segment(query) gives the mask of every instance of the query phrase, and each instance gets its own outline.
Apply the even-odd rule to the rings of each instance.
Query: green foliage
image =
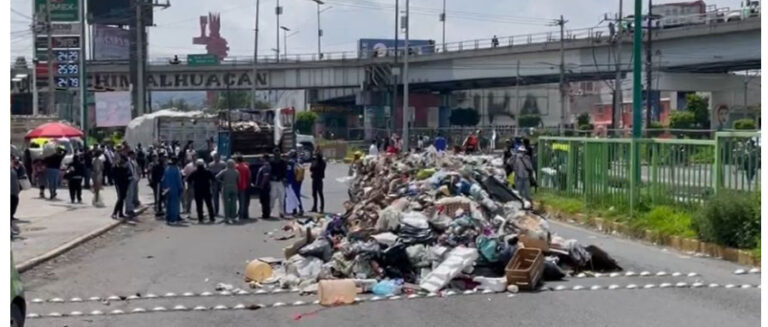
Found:
[[[686,96],[686,111],[691,112],[694,116],[694,123],[695,127],[701,129],[705,129],[709,128],[709,99],[695,94],[690,94]]]
[[[194,110],[195,108],[191,105],[184,99],[183,98],[175,99],[171,98],[165,103],[160,105],[160,109],[165,109],[174,108],[180,111],[185,111]]]
[[[551,206],[564,213],[569,214],[583,213],[586,209],[584,202],[581,200],[565,197],[563,197],[548,193],[544,192],[540,192],[536,194],[536,200],[542,204],[545,204]]]
[[[749,118],[743,118],[745,119],[741,119],[734,121],[733,125],[735,129],[740,130],[755,130],[756,128],[756,124],[754,120]]]
[[[524,115],[520,115],[518,119],[518,123],[520,127],[525,128],[534,127],[538,127],[541,123],[541,118],[539,115],[535,114],[526,114]]]
[[[589,125],[591,123],[591,119],[588,113],[581,113],[577,118],[577,125],[581,127],[581,126],[585,125]]]
[[[296,113],[296,127],[301,134],[312,134],[314,128],[315,122],[317,119],[317,114],[311,111],[304,111]]]
[[[228,109],[230,108],[235,109],[250,108],[250,104],[251,96],[250,92],[246,91],[225,91],[219,93],[219,97],[217,102],[215,108],[220,110],[223,109]],[[258,109],[267,109],[271,107],[271,104],[257,100],[256,99],[255,108]]]
[[[710,146],[705,146],[703,147],[697,147],[697,148],[693,155],[689,156],[688,159],[689,163],[694,164],[710,164],[714,163],[715,152],[714,147]]]
[[[462,126],[474,126],[478,124],[480,120],[480,116],[476,109],[470,108],[457,108],[452,110],[449,120],[451,125]]]
[[[644,229],[648,229],[659,233],[664,236],[696,237],[695,233],[691,227],[692,217],[690,213],[678,210],[669,206],[656,206],[651,208],[649,212],[637,216],[631,223],[633,228]]]
[[[669,117],[670,123],[669,125],[670,129],[692,129],[695,127],[696,119],[694,113],[687,111],[673,111]]]
[[[731,192],[712,197],[705,203],[693,219],[693,226],[700,239],[704,241],[713,242],[726,246],[741,248],[753,248],[760,237],[760,201],[754,197],[746,196],[742,193]]]

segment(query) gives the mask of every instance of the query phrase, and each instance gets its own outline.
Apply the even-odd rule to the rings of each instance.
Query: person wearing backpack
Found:
[[[300,193],[302,184],[304,177],[304,167],[298,162],[298,158],[295,151],[291,151],[289,154],[289,160],[287,164],[286,177],[286,185],[288,186],[288,190],[286,190],[286,211],[291,213],[294,215],[303,216],[304,212]]]

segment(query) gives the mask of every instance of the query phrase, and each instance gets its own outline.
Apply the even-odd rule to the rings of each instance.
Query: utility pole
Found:
[[[260,0],[256,0],[256,11],[255,22],[254,45],[254,51],[252,73],[252,80],[250,102],[250,109],[255,111],[255,100],[256,86],[258,79],[257,69],[258,55],[258,47],[259,25],[259,16]]]
[[[137,82],[136,113],[138,117],[144,114],[145,100],[144,73],[144,42],[143,38],[144,30],[144,26],[142,17],[143,11],[144,0],[135,0],[136,4],[136,27],[137,38],[136,47],[137,69]]]
[[[391,136],[392,119],[396,111],[396,107],[398,90],[398,86],[397,75],[392,74],[392,99],[390,107],[390,118],[387,124],[388,130],[388,136]],[[399,69],[398,62],[398,57],[399,25],[399,0],[395,0],[395,31],[394,38],[395,42],[394,47],[394,61],[393,70]]]
[[[275,11],[276,15],[276,49],[275,47],[276,53],[276,62],[280,62],[280,40],[279,36],[280,26],[279,18],[282,13],[282,9],[280,6],[280,2],[281,1],[277,0],[276,9]]]
[[[622,77],[621,74],[622,40],[624,32],[623,29],[623,0],[619,0],[619,10],[617,23],[616,46],[616,61],[615,66],[616,73],[614,87],[612,122],[611,126],[614,131],[620,127],[621,114],[623,103]]]
[[[633,64],[633,110],[632,131],[633,138],[640,138],[642,133],[642,75],[642,60],[638,59],[642,57],[642,0],[635,0],[634,27],[633,54],[634,61]]]
[[[653,22],[652,13],[652,0],[648,0],[648,25],[647,30],[648,42],[646,50],[646,84],[647,82],[646,91],[646,129],[650,128],[652,119],[652,104],[651,100],[652,88],[652,20]]]
[[[446,24],[446,0],[443,0],[443,3],[442,12],[440,16],[440,20],[442,23],[442,49],[444,53],[446,50],[446,42],[445,38]]]
[[[403,23],[405,30],[405,43],[404,41],[405,49],[404,53],[403,76],[404,91],[403,98],[402,118],[403,132],[403,145],[404,151],[409,151],[409,126],[410,122],[409,101],[409,77],[408,73],[409,61],[409,26],[410,28],[409,19],[409,0],[406,0],[405,17]]]
[[[283,44],[284,48],[283,54],[287,60],[287,32],[291,30],[289,28],[284,26],[280,26],[280,27],[284,32],[283,31],[284,37],[283,35],[284,40]]]
[[[48,76],[48,93],[47,114],[54,114],[56,110],[55,103],[55,98],[56,86],[54,80],[54,62],[53,45],[52,30],[51,7],[51,0],[46,0],[46,20],[47,44],[47,54]]]
[[[32,69],[31,73],[32,77],[32,83],[31,87],[32,93],[32,111],[35,116],[39,114],[39,103],[37,83],[37,68],[38,58],[34,57],[32,61]],[[40,16],[35,9],[35,2],[32,3],[33,9],[32,11],[33,15],[33,27],[32,31],[33,35],[33,39],[35,43],[37,39]],[[37,49],[36,43],[34,46],[35,50]]]
[[[86,49],[85,45],[86,41],[86,25],[85,10],[86,0],[79,0],[80,20],[80,45],[79,68],[79,79],[78,83],[79,89],[81,128],[86,137],[88,134],[88,118],[87,95],[87,82],[85,53]],[[87,141],[87,136],[84,141]]]
[[[564,51],[564,26],[566,22],[561,14],[559,21],[558,19],[556,23],[560,26],[560,93],[561,101],[560,134],[561,136],[564,135],[565,126],[566,110],[565,74]]]
[[[518,116],[518,119],[521,114],[521,111],[519,99],[520,97],[520,61],[518,58],[516,68],[516,82],[515,87],[516,97],[516,108]]]

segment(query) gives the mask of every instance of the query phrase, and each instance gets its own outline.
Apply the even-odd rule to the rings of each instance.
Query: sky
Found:
[[[446,0],[446,43],[477,39],[487,39],[497,34],[502,40],[507,36],[554,31],[558,31],[558,26],[550,26],[552,21],[563,14],[567,29],[585,28],[607,23],[600,23],[606,12],[611,16],[618,12],[619,0]],[[166,9],[155,9],[154,15],[155,27],[149,27],[149,58],[159,58],[206,52],[203,45],[192,45],[192,39],[200,34],[199,17],[210,12],[221,13],[221,35],[228,40],[230,57],[249,57],[253,55],[256,0],[170,0],[171,6]],[[342,51],[356,51],[357,40],[363,38],[394,38],[394,0],[325,0],[320,20],[323,31],[322,46],[323,52]],[[283,13],[280,17],[280,24],[298,32],[288,38],[288,54],[292,55],[317,53],[317,4],[310,0],[282,0]],[[411,0],[411,39],[431,39],[441,44],[442,26],[439,20],[443,0]],[[29,26],[31,22],[32,0],[11,0],[11,58],[23,56],[32,58],[32,39]],[[260,0],[259,55],[270,55],[276,43],[275,0]],[[706,1],[709,6],[737,8],[741,0]],[[624,16],[633,11],[633,0],[624,0]],[[404,8],[405,0],[400,0],[400,10]],[[283,42],[282,31],[279,42]]]

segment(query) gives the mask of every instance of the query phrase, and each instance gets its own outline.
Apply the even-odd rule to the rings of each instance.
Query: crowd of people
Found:
[[[224,224],[252,219],[249,210],[251,196],[258,196],[261,207],[261,218],[269,218],[274,208],[279,218],[304,215],[304,206],[302,202],[301,189],[307,167],[299,159],[295,150],[284,154],[277,150],[271,154],[258,155],[254,163],[247,162],[242,155],[235,154],[232,159],[225,161],[217,154],[212,140],[208,140],[205,150],[198,150],[190,140],[182,148],[179,142],[158,143],[145,148],[139,143],[134,148],[124,142],[118,145],[98,144],[73,154],[71,162],[62,165],[66,152],[61,146],[43,158],[32,160],[29,151],[25,151],[23,159],[12,156],[11,200],[12,232],[19,234],[14,222],[22,180],[29,176],[29,181],[38,188],[40,198],[57,199],[62,179],[67,182],[70,203],[82,203],[82,189],[89,189],[93,194],[92,206],[105,207],[100,191],[106,186],[115,186],[117,197],[110,218],[136,224],[137,208],[141,205],[138,197],[141,179],[146,179],[154,197],[154,210],[156,217],[165,219],[169,225],[178,225],[193,217],[192,202],[199,223],[205,222],[204,208],[208,210],[207,221],[213,223],[221,213]],[[321,152],[317,151],[313,157],[309,169],[312,182],[313,204],[311,212],[323,212],[325,207],[323,191],[326,164]]]

